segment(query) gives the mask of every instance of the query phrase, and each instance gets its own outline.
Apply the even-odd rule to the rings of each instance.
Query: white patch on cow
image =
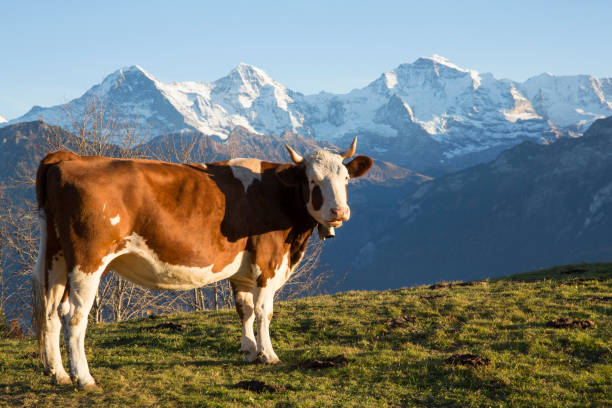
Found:
[[[220,271],[213,273],[213,265],[199,267],[169,264],[160,260],[158,256],[152,249],[148,247],[144,238],[135,233],[125,238],[127,246],[115,254],[114,258],[109,267],[131,281],[152,289],[186,290],[200,287],[213,282],[224,279],[236,274],[249,274],[249,253],[245,251],[238,253],[234,260]]]
[[[110,219],[109,220],[111,225],[113,226],[117,225],[120,221],[120,216],[118,213],[116,216]]]
[[[348,208],[347,199],[346,186],[349,178],[349,174],[347,168],[343,163],[344,157],[327,150],[319,150],[304,159],[306,166],[306,173],[311,193],[315,185],[321,189],[323,199],[323,203],[320,209],[315,210],[312,204],[312,193],[311,198],[307,204],[307,208],[311,215],[320,223],[327,225],[329,221],[334,219],[331,209],[333,208],[344,207]]]
[[[104,203],[103,206],[102,212],[103,211],[104,212],[106,208],[106,205],[108,204]]]
[[[245,193],[249,186],[256,180],[261,181],[262,172],[261,167],[261,160],[249,158],[236,158],[228,161],[233,175],[236,179],[240,180],[244,187]]]

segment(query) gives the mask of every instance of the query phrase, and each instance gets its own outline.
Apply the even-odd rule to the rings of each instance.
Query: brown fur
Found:
[[[227,162],[212,163],[204,167],[140,160],[123,160],[94,157],[81,158],[72,154],[65,154],[69,161],[43,161],[40,171],[45,177],[39,179],[38,191],[46,193],[38,201],[46,206],[46,212],[57,226],[60,242],[53,242],[46,258],[53,256],[62,247],[69,271],[78,264],[83,272],[90,273],[98,269],[104,256],[116,251],[124,244],[123,238],[134,232],[145,238],[148,246],[154,250],[161,260],[170,264],[203,267],[213,265],[213,271],[220,271],[233,260],[239,252],[248,249],[264,273],[258,283],[264,286],[296,239],[301,247],[304,239],[312,233],[315,223],[305,210],[299,188],[285,186],[277,180],[275,171],[279,164],[263,162],[261,182],[257,181],[245,192],[241,182],[234,177]],[[120,223],[114,227],[107,219],[120,214]],[[48,222],[49,236],[55,236],[53,222]],[[57,159],[65,151],[52,154]]]

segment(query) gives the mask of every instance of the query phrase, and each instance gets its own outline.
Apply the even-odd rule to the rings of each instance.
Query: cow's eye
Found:
[[[309,182],[313,185],[316,183],[314,182],[316,181],[312,180]]]

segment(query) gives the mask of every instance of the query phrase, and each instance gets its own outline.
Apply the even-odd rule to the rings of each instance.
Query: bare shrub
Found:
[[[320,258],[324,244],[324,241],[316,237],[312,237],[309,242],[303,259],[285,284],[275,295],[275,299],[280,300],[287,300],[303,296],[319,293],[323,284],[329,279],[329,273],[320,271]]]

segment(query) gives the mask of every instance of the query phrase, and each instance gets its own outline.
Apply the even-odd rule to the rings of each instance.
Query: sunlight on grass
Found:
[[[422,287],[380,292],[351,292],[301,299],[276,305],[271,332],[275,349],[284,363],[272,366],[245,364],[239,352],[240,326],[233,310],[164,316],[157,320],[144,319],[90,327],[86,343],[92,373],[104,388],[104,393],[86,393],[71,387],[52,387],[34,355],[34,340],[0,340],[0,406],[50,407],[67,406],[302,407],[329,406],[380,407],[391,406],[456,406],[469,407],[542,406],[612,406],[612,324],[611,320],[612,270],[611,265],[593,264],[578,276],[566,273],[564,267],[518,275],[471,286],[454,286],[437,289]],[[559,317],[594,320],[596,326],[585,329],[559,329],[547,327],[546,322]],[[450,355],[468,353],[488,357],[490,364],[478,367],[448,364]],[[345,355],[349,363],[323,369],[300,369],[304,361],[338,356]],[[259,393],[238,388],[235,384],[245,380],[257,380],[280,387],[282,391]],[[181,332],[153,328],[161,321],[186,325]]]

